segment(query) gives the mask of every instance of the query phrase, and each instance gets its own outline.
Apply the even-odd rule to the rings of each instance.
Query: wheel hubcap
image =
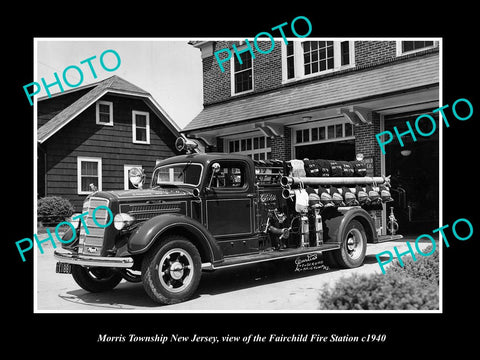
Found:
[[[168,251],[161,259],[158,269],[160,282],[164,288],[171,292],[179,292],[185,289],[191,283],[193,275],[193,261],[190,255],[184,249],[176,248]]]
[[[180,262],[176,261],[170,267],[169,272],[170,270],[170,275],[173,279],[178,280],[179,280],[183,277],[184,271],[183,265]]]
[[[350,257],[351,258],[355,260],[359,258],[361,255],[363,247],[363,237],[361,233],[358,229],[352,229],[347,233],[346,246],[347,252]]]

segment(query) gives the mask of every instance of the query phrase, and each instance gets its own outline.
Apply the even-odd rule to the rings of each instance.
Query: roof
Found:
[[[263,119],[274,116],[339,104],[371,96],[375,96],[397,91],[401,91],[429,85],[438,84],[440,71],[439,64],[439,56],[430,55],[411,59],[407,61],[398,61],[379,66],[358,71],[354,69],[341,73],[333,73],[329,76],[319,78],[306,82],[293,83],[275,90],[263,93],[256,93],[217,104],[207,105],[181,132],[204,129],[258,119]]]
[[[57,114],[45,124],[39,128],[37,134],[39,143],[43,143],[87,108],[107,93],[121,94],[125,95],[142,97],[157,115],[161,115],[160,118],[165,118],[167,127],[169,127],[172,132],[178,136],[180,129],[176,124],[153,98],[151,94],[118,76],[115,75],[104,80],[92,85],[87,85],[92,88],[87,93],[72,103]],[[38,101],[49,101],[43,98]],[[54,96],[61,96],[61,93]]]

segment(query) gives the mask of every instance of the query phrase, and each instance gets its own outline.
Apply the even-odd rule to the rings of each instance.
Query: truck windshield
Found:
[[[182,185],[189,185],[198,186],[200,183],[203,167],[201,164],[193,163],[177,163],[159,167],[154,171],[152,179],[152,187],[160,186],[165,185],[173,185],[177,186]]]

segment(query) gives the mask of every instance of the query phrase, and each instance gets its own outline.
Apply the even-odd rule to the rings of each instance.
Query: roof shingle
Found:
[[[87,107],[97,100],[107,92],[124,92],[141,96],[151,96],[148,92],[129,82],[118,76],[115,75],[99,82],[91,90],[58,113],[50,120],[38,129],[37,135],[38,137],[38,142],[42,143],[54,133],[75,117]],[[171,119],[167,116],[166,116],[169,121]],[[176,127],[176,124],[171,124],[175,127]],[[43,99],[40,101],[44,101],[47,99]]]

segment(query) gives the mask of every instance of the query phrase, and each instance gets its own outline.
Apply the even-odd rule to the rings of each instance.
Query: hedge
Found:
[[[72,204],[66,199],[61,197],[55,196],[45,197],[38,200],[37,205],[37,213],[38,221],[41,221],[45,225],[52,225],[57,224],[71,216],[74,212],[74,208]]]
[[[433,254],[426,257],[416,253],[416,261],[410,256],[402,258],[403,268],[397,258],[391,266],[385,268],[386,274],[395,272],[405,274],[418,279],[434,282],[438,285],[439,283],[439,253],[437,248]],[[430,245],[421,251],[426,254],[427,254],[434,248]]]
[[[439,308],[439,265],[438,250],[428,257],[417,256],[417,261],[402,259],[405,267],[401,267],[398,261],[386,269],[386,274],[378,274],[362,275],[354,274],[347,278],[342,278],[332,287],[324,286],[319,295],[319,308],[329,310],[434,310]],[[423,253],[428,253],[432,247],[424,249]]]

